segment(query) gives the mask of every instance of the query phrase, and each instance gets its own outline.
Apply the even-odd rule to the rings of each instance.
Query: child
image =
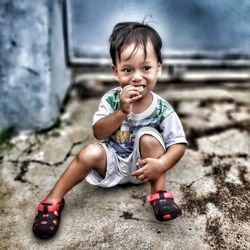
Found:
[[[135,22],[124,22],[116,25],[110,38],[110,52],[112,60],[112,69],[116,80],[120,86],[109,91],[102,97],[99,107],[93,118],[93,134],[100,142],[89,145],[82,149],[62,175],[46,198],[38,206],[38,214],[33,225],[33,230],[36,235],[42,238],[48,238],[54,235],[59,227],[60,215],[64,205],[64,195],[76,185],[86,178],[89,183],[103,187],[109,187],[128,182],[137,184],[151,182],[151,195],[147,198],[154,210],[156,218],[161,221],[174,219],[181,214],[181,210],[174,202],[172,193],[165,191],[165,181],[166,171],[173,167],[185,153],[186,141],[181,122],[171,106],[163,99],[152,91],[161,74],[162,68],[161,48],[162,44],[159,34],[149,25]]]

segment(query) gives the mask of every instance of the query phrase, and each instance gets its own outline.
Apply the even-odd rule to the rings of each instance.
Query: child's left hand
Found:
[[[161,170],[162,169],[161,165],[163,164],[161,160],[160,159],[150,158],[146,158],[144,159],[139,161],[138,164],[141,168],[131,174],[132,176],[136,176],[138,180],[142,181],[143,183],[147,183],[146,182],[158,179],[162,173]]]

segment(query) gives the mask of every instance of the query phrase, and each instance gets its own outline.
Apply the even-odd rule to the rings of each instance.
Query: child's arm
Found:
[[[109,136],[115,132],[120,126],[123,120],[126,118],[127,114],[123,113],[124,112],[120,109],[117,109],[115,112],[103,118],[102,118],[95,123],[93,127],[93,132],[96,139],[100,140],[105,138]]]
[[[146,158],[139,161],[138,163],[141,168],[134,172],[132,175],[137,177],[138,179],[142,181],[146,178],[148,182],[149,181],[158,179],[161,174],[166,171],[170,169],[180,160],[184,153],[186,148],[186,144],[182,143],[178,144],[175,144],[169,147],[167,151],[160,157],[158,159],[154,158]]]
[[[120,126],[123,121],[126,117],[131,111],[132,107],[132,103],[136,101],[141,98],[141,94],[138,92],[137,88],[131,85],[126,85],[122,90],[120,97],[120,108],[115,111],[111,114],[98,120],[93,126],[93,132],[95,137],[100,140],[104,139],[113,134]]]

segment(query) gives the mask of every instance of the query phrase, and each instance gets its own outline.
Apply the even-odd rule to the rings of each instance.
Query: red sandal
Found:
[[[151,204],[154,210],[156,219],[160,221],[166,221],[174,219],[182,214],[182,211],[177,205],[174,201],[174,198],[172,193],[164,190],[161,190],[147,197],[147,201]]]
[[[35,219],[33,226],[33,230],[34,234],[40,238],[45,239],[51,238],[57,231],[59,227],[60,220],[60,216],[63,209],[65,203],[64,199],[59,203],[55,204],[43,202],[39,203],[38,208],[38,213]]]

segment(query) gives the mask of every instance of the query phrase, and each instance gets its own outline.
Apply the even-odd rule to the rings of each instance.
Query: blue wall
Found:
[[[47,1],[49,0],[20,0],[16,1],[2,0],[0,2],[0,109],[0,128],[7,127],[14,127],[18,130],[40,130],[52,126],[58,118],[61,104],[69,84],[69,77],[65,64],[64,43],[62,27],[62,5],[61,0]]]
[[[249,53],[250,45],[250,0],[148,0],[139,0],[135,1],[127,0],[94,0],[90,1],[74,0],[68,0],[69,22],[69,31],[70,51],[74,57],[99,57],[104,55],[108,56],[108,39],[113,27],[117,22],[124,21],[142,21],[145,16],[152,26],[156,28],[162,37],[164,45],[163,52],[172,51],[203,51],[238,52]]]

